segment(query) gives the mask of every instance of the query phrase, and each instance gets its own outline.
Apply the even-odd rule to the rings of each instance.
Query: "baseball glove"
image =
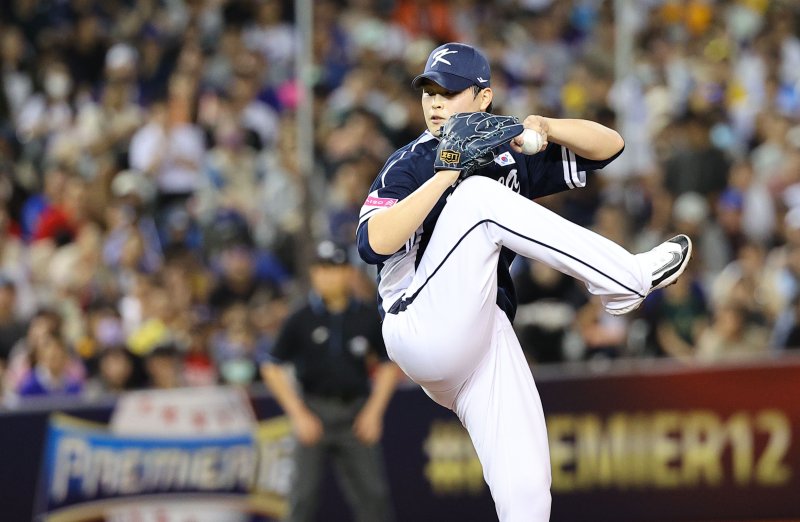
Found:
[[[440,133],[440,140],[436,153],[434,165],[434,170],[455,170],[460,171],[459,180],[472,175],[476,170],[492,162],[495,157],[495,151],[500,145],[507,143],[524,131],[523,126],[516,117],[497,115],[484,112],[458,113],[451,116],[442,127]]]

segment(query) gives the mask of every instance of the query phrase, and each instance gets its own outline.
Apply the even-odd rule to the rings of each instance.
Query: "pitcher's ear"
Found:
[[[493,99],[493,93],[492,88],[488,87],[484,89],[483,88],[480,94],[481,98],[481,110],[486,111],[491,106]]]

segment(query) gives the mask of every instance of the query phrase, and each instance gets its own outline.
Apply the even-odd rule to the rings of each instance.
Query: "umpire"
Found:
[[[299,443],[295,452],[295,467],[287,521],[309,522],[315,519],[321,481],[327,457],[331,459],[341,488],[358,522],[377,522],[393,520],[380,440],[384,413],[394,391],[399,373],[396,366],[387,358],[378,315],[373,307],[365,305],[352,296],[352,269],[345,249],[328,240],[318,244],[315,259],[310,269],[312,290],[307,303],[287,318],[278,336],[269,361],[262,365],[261,370],[265,383],[288,416]],[[296,391],[286,364],[293,364],[301,392]],[[371,387],[369,372],[371,367],[375,369]]]

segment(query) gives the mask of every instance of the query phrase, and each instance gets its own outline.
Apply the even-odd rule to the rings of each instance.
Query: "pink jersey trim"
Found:
[[[384,208],[390,207],[397,203],[398,199],[387,198],[383,198],[370,196],[365,200],[364,206]]]

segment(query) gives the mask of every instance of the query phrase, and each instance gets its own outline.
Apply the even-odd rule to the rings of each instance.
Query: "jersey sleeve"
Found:
[[[619,156],[624,148],[610,158],[603,160],[590,160],[577,155],[568,148],[551,142],[545,150],[537,154],[526,156],[527,167],[531,177],[531,198],[537,198],[572,189],[586,187],[587,171],[600,170]]]
[[[360,209],[359,222],[356,235],[359,254],[364,261],[370,264],[378,264],[392,256],[377,254],[370,246],[366,224],[371,217],[384,210],[391,207],[415,191],[419,186],[410,161],[405,160],[405,151],[396,153],[389,159],[372,185],[370,191]]]

